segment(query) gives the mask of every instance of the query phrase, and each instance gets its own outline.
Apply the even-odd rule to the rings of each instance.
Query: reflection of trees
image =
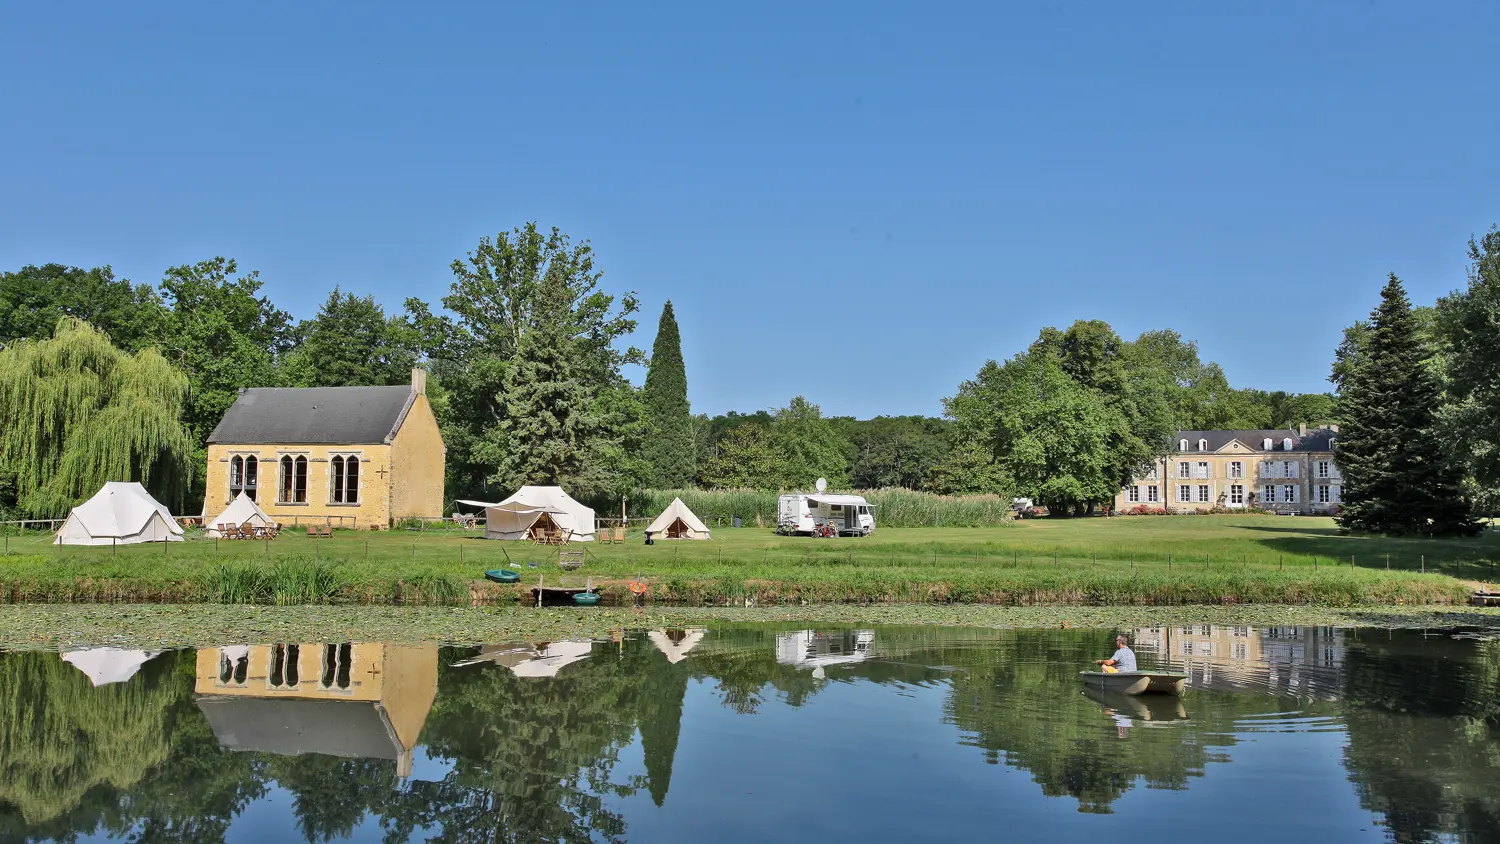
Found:
[[[1465,841],[1492,840],[1500,826],[1500,643],[1457,641],[1445,636],[1427,637],[1412,631],[1365,631],[1354,636],[1346,658],[1349,742],[1345,760],[1366,809],[1384,813],[1391,836],[1398,842],[1430,842],[1451,834]]]
[[[233,816],[262,790],[250,775],[249,761],[222,754],[192,700],[193,654],[159,655],[128,681],[94,688],[80,671],[50,653],[12,653],[0,655],[0,840],[75,840],[78,835],[100,831],[119,836],[130,830],[140,842],[219,840]]]

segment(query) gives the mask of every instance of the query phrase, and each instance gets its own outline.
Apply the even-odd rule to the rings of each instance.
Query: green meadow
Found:
[[[584,567],[572,573],[559,569],[557,548],[482,539],[478,532],[457,530],[335,531],[332,538],[314,539],[297,530],[268,541],[216,541],[193,534],[183,543],[91,548],[53,546],[45,533],[7,537],[8,554],[0,559],[0,600],[9,603],[99,601],[294,604],[509,604],[524,600],[525,590],[537,584],[577,586],[591,578],[609,603],[628,604],[627,580],[644,577],[655,603],[686,605],[768,605],[814,603],[930,603],[1150,605],[1270,603],[1333,606],[1461,603],[1477,582],[1491,582],[1500,553],[1500,531],[1474,539],[1414,540],[1341,535],[1330,518],[1247,515],[1103,518],[1023,521],[996,528],[881,528],[871,537],[826,539],[778,536],[763,528],[715,528],[712,541],[662,541],[647,547],[637,531],[624,544],[574,543],[567,550],[584,552]],[[523,575],[516,588],[487,583],[482,572],[507,567]]]

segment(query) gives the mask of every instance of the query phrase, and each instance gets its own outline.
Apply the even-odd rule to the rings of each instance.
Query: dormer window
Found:
[[[1290,438],[1283,438],[1283,450],[1287,451],[1291,451],[1293,448],[1293,440]]]
[[[1273,449],[1273,440],[1270,438],[1265,438],[1263,441],[1263,450],[1269,451]]]
[[[1200,439],[1198,442],[1198,451],[1208,451],[1207,443],[1207,439]]]
[[[1184,452],[1188,450],[1188,440],[1184,438],[1179,441],[1179,451]]]

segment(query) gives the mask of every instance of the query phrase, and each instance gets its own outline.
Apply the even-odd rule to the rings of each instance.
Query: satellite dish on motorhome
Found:
[[[817,492],[821,493],[827,490],[827,480],[821,477],[816,480],[815,485]]]

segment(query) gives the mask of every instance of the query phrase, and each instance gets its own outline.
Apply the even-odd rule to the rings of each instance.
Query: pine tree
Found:
[[[652,484],[659,488],[680,488],[691,483],[697,472],[693,421],[687,394],[687,383],[678,327],[672,303],[668,300],[663,309],[643,392],[647,415],[653,429],[646,445],[647,458],[652,468]]]
[[[1337,460],[1344,476],[1343,509],[1338,521],[1345,529],[1372,533],[1446,535],[1470,533],[1474,530],[1471,505],[1461,490],[1459,469],[1445,456],[1436,426],[1441,387],[1427,363],[1432,352],[1419,336],[1417,322],[1400,281],[1393,273],[1382,291],[1380,305],[1372,312],[1368,335],[1341,378],[1340,403],[1344,426],[1337,440]]]

